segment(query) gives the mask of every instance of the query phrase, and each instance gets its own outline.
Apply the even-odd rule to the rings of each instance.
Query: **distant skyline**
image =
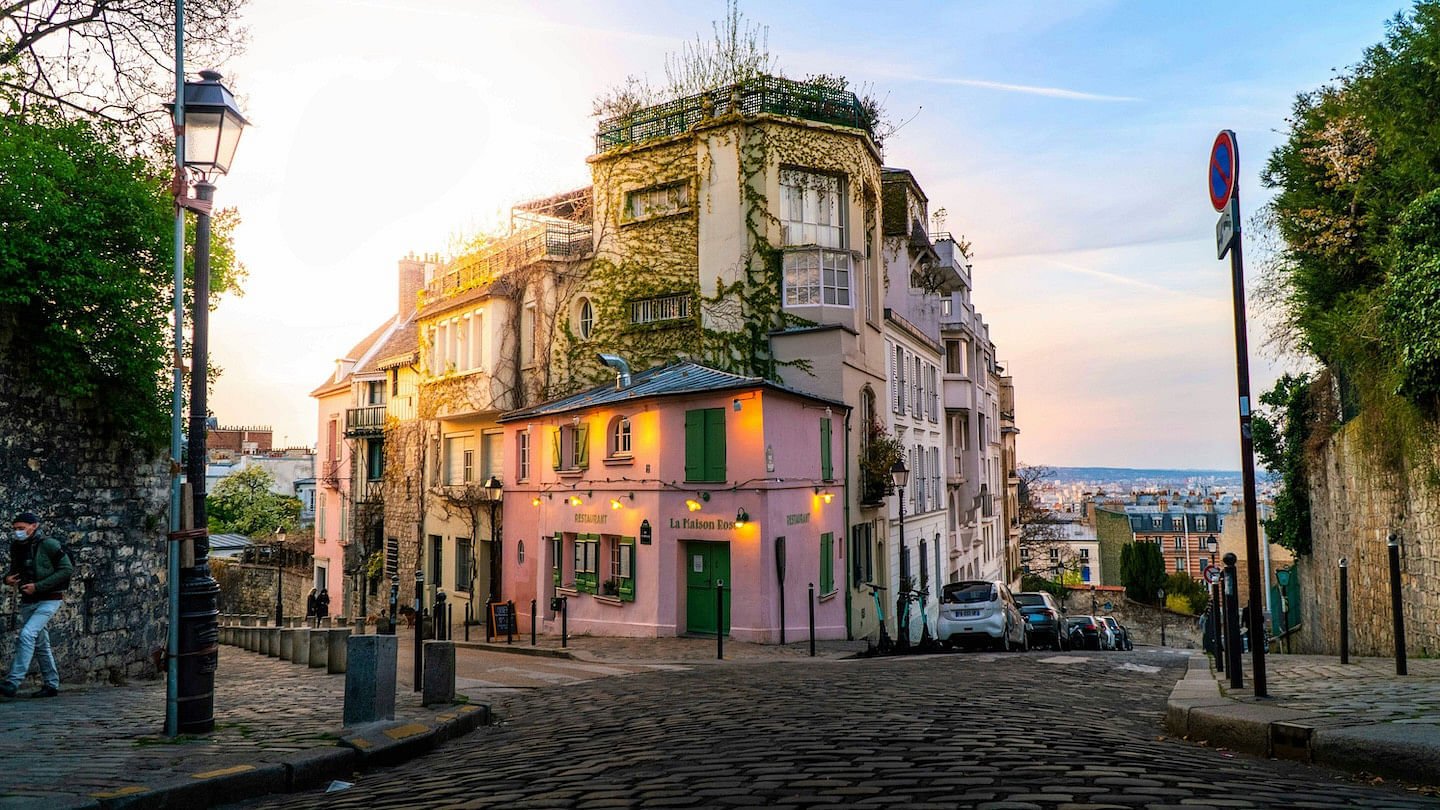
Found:
[[[741,6],[748,17],[769,27],[768,44],[786,74],[838,73],[874,90],[904,127],[886,145],[886,165],[912,169],[935,209],[947,210],[946,227],[975,245],[974,298],[1016,383],[1020,460],[1029,463],[1072,466],[1239,468],[1228,263],[1214,260],[1214,213],[1204,195],[1204,162],[1217,129],[1236,129],[1241,149],[1241,189],[1247,221],[1267,198],[1258,173],[1281,136],[1296,93],[1317,88],[1383,36],[1385,22],[1408,3],[1252,3],[1238,22],[1206,5],[1078,1],[1064,4],[993,2],[955,4],[815,2]],[[224,370],[211,406],[221,423],[271,424],[278,444],[314,444],[316,405],[308,396],[338,356],[394,312],[396,261],[408,252],[444,252],[453,235],[498,228],[514,202],[586,185],[593,136],[590,99],[632,73],[662,84],[664,56],[724,15],[724,2],[551,3],[365,0],[340,5],[316,0],[255,0],[246,14],[252,47],[222,69],[254,125],[243,137],[232,175],[218,181],[217,203],[242,210],[236,248],[251,272],[244,297],[224,299],[212,319],[213,360]],[[1258,396],[1286,365],[1263,355],[1264,326],[1251,312],[1252,388]],[[1265,256],[1249,241],[1247,276],[1253,288]]]

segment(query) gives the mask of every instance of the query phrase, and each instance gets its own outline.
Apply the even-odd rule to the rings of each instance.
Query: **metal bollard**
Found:
[[[1219,583],[1211,586],[1212,593],[1210,611],[1210,623],[1214,648],[1213,650],[1217,672],[1225,672],[1225,657],[1223,643],[1223,637],[1221,595],[1221,589]]]
[[[415,570],[415,596],[414,600],[415,616],[415,623],[413,661],[413,691],[420,692],[422,688],[423,668],[423,643],[424,607],[422,598],[424,579],[423,571]]]
[[[1349,664],[1348,592],[1348,570],[1347,559],[1343,557],[1339,559],[1339,608],[1340,614],[1339,623],[1340,664]]]
[[[1291,653],[1290,644],[1290,639],[1288,617],[1288,599],[1283,589],[1280,592],[1280,606],[1282,626],[1282,632],[1286,654]]]
[[[562,648],[566,648],[568,644],[568,598],[563,597],[560,599],[561,625],[562,634],[561,645]]]
[[[507,621],[507,645],[512,643],[513,639],[513,634],[516,627],[516,619],[513,600],[507,600],[507,605],[509,609],[509,618]]]
[[[716,580],[716,600],[717,614],[716,618],[717,628],[716,634],[717,638],[717,660],[723,660],[723,638],[724,624],[723,620],[724,590],[724,584],[723,580]]]
[[[815,638],[815,601],[814,584],[809,582],[808,596],[809,632],[809,656],[814,657],[816,653]]]
[[[485,624],[486,643],[491,643],[492,639],[492,630],[491,619],[492,613],[491,606],[491,602],[488,598],[485,603],[484,615],[483,620]]]
[[[468,600],[465,606],[465,614],[464,640],[468,642],[469,638],[470,627],[473,620],[473,613],[472,604]]]
[[[1392,532],[1387,538],[1392,609],[1394,629],[1394,643],[1397,675],[1408,675],[1401,587],[1400,558],[1399,535]]]
[[[447,605],[446,624],[446,640],[453,640],[453,604]]]
[[[531,645],[536,646],[537,640],[536,636],[537,600],[532,598],[530,606],[531,608]]]
[[[1224,588],[1226,597],[1225,604],[1225,626],[1228,660],[1227,665],[1230,676],[1231,687],[1237,689],[1244,687],[1241,663],[1242,645],[1239,619],[1236,564],[1238,557],[1233,553],[1227,553],[1224,557]]]

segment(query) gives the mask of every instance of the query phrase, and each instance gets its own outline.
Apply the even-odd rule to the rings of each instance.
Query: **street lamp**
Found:
[[[202,70],[200,82],[183,82],[182,62],[177,52],[177,99],[173,109],[176,132],[176,174],[173,187],[177,207],[174,244],[175,385],[172,400],[172,459],[180,456],[181,406],[179,357],[183,357],[184,209],[197,212],[194,254],[189,434],[186,476],[192,488],[194,563],[182,571],[178,543],[169,542],[169,620],[166,729],[168,735],[213,731],[213,687],[218,655],[214,652],[203,653],[200,639],[213,638],[214,605],[219,589],[209,570],[206,501],[206,416],[207,412],[210,219],[214,187],[208,182],[212,174],[228,174],[241,132],[247,123],[230,91],[220,83],[220,74]],[[178,540],[180,496],[178,479],[172,479],[170,527],[173,541]],[[186,614],[179,610],[181,592],[200,602]],[[195,198],[190,198],[186,170],[196,173]],[[186,706],[186,717],[179,717],[180,705]]]
[[[486,494],[486,501],[489,511],[491,535],[490,556],[490,603],[500,602],[501,554],[497,520],[497,511],[501,505],[503,493],[503,485],[499,478],[493,475],[482,484]]]
[[[275,627],[281,627],[284,621],[283,610],[283,587],[282,583],[285,543],[287,536],[283,529],[277,529],[275,537],[276,537],[274,550],[276,577]]]
[[[904,503],[904,490],[908,480],[909,471],[901,458],[896,460],[890,471],[893,483],[898,493],[899,515],[899,580],[897,584],[897,631],[896,647],[899,652],[906,652],[910,646],[908,626],[908,594],[903,587],[908,575],[908,553],[905,540],[904,527],[905,510]]]

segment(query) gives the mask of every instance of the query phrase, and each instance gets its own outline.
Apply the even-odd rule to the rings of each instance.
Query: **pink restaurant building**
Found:
[[[757,378],[742,377],[682,361],[636,374],[620,373],[615,383],[505,415],[504,526],[501,599],[514,602],[520,632],[529,632],[533,599],[541,632],[559,633],[560,617],[551,597],[565,597],[570,633],[637,637],[716,633],[716,622],[733,639],[777,644],[781,637],[782,593],[785,637],[790,643],[807,638],[809,586],[814,585],[816,636],[830,639],[845,638],[844,571],[845,505],[843,443],[846,406]],[[717,612],[717,583],[724,581],[723,609]]]

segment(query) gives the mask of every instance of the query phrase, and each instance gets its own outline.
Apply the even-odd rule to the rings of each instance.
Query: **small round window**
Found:
[[[517,563],[523,563],[525,558],[525,548],[522,540],[517,542]]]
[[[589,298],[582,298],[580,302],[577,319],[579,336],[583,339],[590,339],[593,330],[594,320],[593,306]]]

